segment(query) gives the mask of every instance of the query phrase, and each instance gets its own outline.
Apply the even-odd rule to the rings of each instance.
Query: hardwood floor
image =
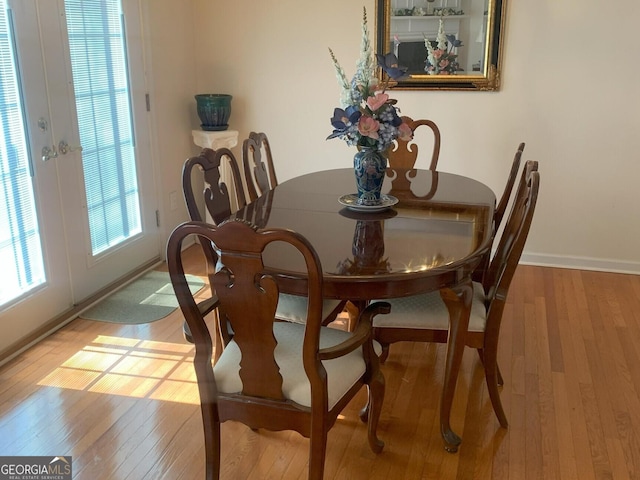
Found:
[[[453,406],[452,426],[464,439],[458,454],[446,453],[439,433],[438,410],[445,345],[407,343],[392,345],[388,362],[382,367],[388,384],[379,432],[386,445],[381,455],[372,454],[367,445],[365,425],[358,420],[358,411],[366,399],[363,391],[348,407],[329,435],[325,479],[640,479],[640,276],[524,266],[518,268],[504,315],[499,359],[505,383],[501,393],[510,428],[500,428],[491,408],[477,354],[467,348]],[[192,364],[192,347],[182,339],[181,316],[179,311],[153,324],[134,326],[77,320],[0,368],[0,455],[72,455],[75,479],[191,479],[204,478],[204,457],[200,411]],[[308,440],[293,432],[252,431],[239,423],[229,422],[222,425],[222,479],[306,479]],[[186,252],[193,273],[203,274],[198,255],[191,249]]]

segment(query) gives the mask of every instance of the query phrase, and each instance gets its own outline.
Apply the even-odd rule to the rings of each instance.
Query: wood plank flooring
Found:
[[[519,266],[504,314],[499,360],[505,383],[501,393],[510,427],[501,429],[491,408],[477,354],[466,349],[453,407],[452,426],[464,439],[458,454],[446,453],[439,433],[438,408],[445,350],[443,345],[407,343],[393,345],[383,370],[388,386],[378,435],[387,443],[382,453],[375,456],[367,446],[365,425],[358,420],[358,411],[366,400],[364,391],[352,401],[329,434],[325,479],[546,479],[640,479],[640,276],[526,266]],[[0,455],[72,455],[74,478],[86,480],[204,479],[204,456],[201,421],[192,362],[193,348],[181,338],[181,312],[151,324],[135,326],[76,320],[0,368]],[[293,432],[252,431],[239,423],[229,422],[222,425],[222,479],[306,479],[308,440]],[[201,258],[194,247],[185,253],[191,273],[203,274]]]

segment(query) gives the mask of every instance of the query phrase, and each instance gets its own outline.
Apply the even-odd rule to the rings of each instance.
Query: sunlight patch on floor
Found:
[[[107,394],[199,405],[199,399],[193,363],[193,345],[100,335],[73,355],[41,380],[37,385]]]

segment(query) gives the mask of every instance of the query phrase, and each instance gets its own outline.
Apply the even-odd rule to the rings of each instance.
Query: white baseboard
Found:
[[[520,263],[525,264],[532,265],[574,269],[599,271],[640,275],[640,262],[612,260],[613,259],[603,259],[584,257],[573,257],[554,255],[549,255],[530,253],[523,253],[521,257]]]

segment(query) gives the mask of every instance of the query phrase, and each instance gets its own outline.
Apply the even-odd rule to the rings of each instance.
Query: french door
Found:
[[[49,320],[141,265],[160,257],[160,247],[156,222],[156,203],[146,103],[142,35],[139,0],[0,0],[0,103],[2,107],[0,130],[0,228],[0,263],[5,271],[0,282],[0,351],[42,326]]]

